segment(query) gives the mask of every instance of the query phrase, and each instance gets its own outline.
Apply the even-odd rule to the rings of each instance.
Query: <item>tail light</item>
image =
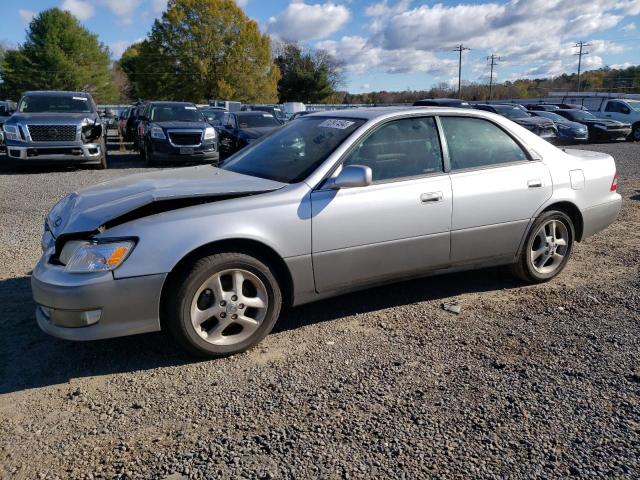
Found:
[[[618,183],[618,177],[617,170],[616,173],[614,175],[610,189],[611,192],[615,192],[617,191]]]

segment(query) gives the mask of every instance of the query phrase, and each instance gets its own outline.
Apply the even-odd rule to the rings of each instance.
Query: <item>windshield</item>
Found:
[[[249,128],[272,127],[276,127],[282,124],[276,120],[274,116],[269,113],[258,113],[256,114],[243,114],[237,116],[238,123],[239,129]]]
[[[180,121],[189,122],[200,122],[204,121],[202,114],[198,111],[196,107],[192,105],[157,105],[151,107],[150,120],[156,122]]]
[[[580,110],[573,110],[569,112],[569,114],[572,119],[580,121],[581,120],[591,120],[596,118],[595,116],[588,112]]]
[[[17,110],[22,113],[89,113],[93,112],[91,103],[87,97],[81,96],[53,95],[35,95],[23,97]]]
[[[540,111],[535,113],[539,116],[550,119],[556,122],[566,122],[567,119],[555,113],[550,112],[546,111]]]
[[[295,122],[290,123],[254,144],[244,148],[227,160],[222,168],[239,173],[287,183],[295,183],[303,180],[317,168],[339,145],[365,122],[360,119],[335,118],[307,116],[299,119]]]
[[[203,109],[202,112],[208,122],[216,122],[221,125],[223,121],[226,111],[218,109]]]
[[[510,119],[529,118],[531,115],[526,112],[522,109],[518,107],[495,107],[497,112],[502,115]]]
[[[640,111],[640,101],[636,100],[625,100],[625,101],[631,109],[635,110],[636,111]]]

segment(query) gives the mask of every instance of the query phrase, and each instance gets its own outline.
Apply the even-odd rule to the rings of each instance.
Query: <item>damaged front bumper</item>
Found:
[[[49,260],[54,250],[48,250],[42,257],[32,273],[31,282],[33,298],[37,305],[36,312],[37,323],[43,331],[53,336],[69,340],[83,341],[109,338],[156,331],[160,330],[159,312],[161,291],[167,274],[160,274],[118,279],[114,278],[112,272],[84,273],[68,273],[63,266],[51,264]]]
[[[87,163],[100,163],[103,152],[102,147],[99,143],[75,144],[68,145],[50,144],[42,145],[7,142],[6,148],[8,157],[14,160],[29,162],[53,162],[60,161],[64,162],[69,161]]]

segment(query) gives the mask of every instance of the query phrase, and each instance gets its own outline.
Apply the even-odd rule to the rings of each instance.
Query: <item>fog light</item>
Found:
[[[100,309],[84,311],[62,310],[39,305],[38,308],[40,314],[51,323],[56,326],[70,328],[76,328],[89,326],[98,323],[101,317],[102,310]]]

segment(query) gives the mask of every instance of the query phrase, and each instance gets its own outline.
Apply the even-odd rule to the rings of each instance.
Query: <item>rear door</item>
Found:
[[[452,204],[451,257],[453,264],[481,261],[492,259],[509,259],[515,255],[529,223],[536,211],[552,195],[552,185],[550,173],[542,161],[530,159],[527,153],[511,135],[499,126],[488,120],[478,118],[450,116],[440,118],[448,149],[453,197]]]
[[[373,184],[365,187],[332,190],[320,188],[312,193],[312,241],[314,274],[317,292],[324,292],[379,282],[423,272],[448,264],[450,248],[449,230],[451,221],[451,186],[449,176],[444,173],[442,155],[434,117],[413,117],[388,122],[367,135],[347,156],[342,165],[364,165],[372,168]]]

